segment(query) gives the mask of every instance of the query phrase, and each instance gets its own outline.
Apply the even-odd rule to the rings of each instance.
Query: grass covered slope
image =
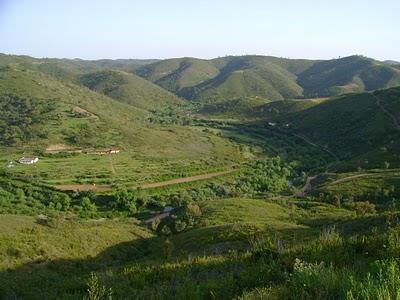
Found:
[[[400,246],[395,222],[388,225],[387,221],[397,215],[369,215],[357,218],[350,210],[337,208],[332,205],[306,201],[267,201],[260,199],[228,198],[211,201],[202,207],[202,214],[198,220],[198,225],[169,236],[157,236],[138,226],[133,220],[63,221],[52,227],[35,224],[33,218],[27,217],[7,216],[0,217],[2,246],[6,252],[0,270],[0,295],[7,298],[16,297],[37,299],[50,298],[82,298],[90,294],[105,297],[110,294],[117,299],[135,298],[140,299],[202,299],[210,297],[221,299],[364,299],[366,294],[375,299],[395,299],[382,296],[397,296],[399,280],[398,250]]]
[[[397,166],[399,161],[398,153],[400,144],[400,132],[392,118],[398,118],[399,88],[394,88],[372,93],[353,94],[330,99],[304,110],[285,116],[286,122],[290,122],[293,131],[310,139],[316,143],[333,151],[340,159],[357,161],[360,165],[372,167],[382,167],[385,160]],[[387,107],[386,111],[381,107]]]
[[[43,127],[49,133],[47,138],[43,139],[32,140],[32,142],[43,144],[68,142],[69,138],[82,136],[81,141],[75,141],[78,146],[90,145],[94,146],[97,142],[100,146],[104,146],[108,143],[112,145],[122,141],[122,132],[116,132],[117,127],[123,129],[123,124],[129,120],[132,124],[132,128],[144,127],[141,124],[146,118],[148,114],[146,111],[129,106],[115,101],[109,98],[79,87],[70,83],[65,83],[51,77],[38,72],[11,67],[3,67],[0,71],[0,89],[3,93],[6,92],[23,97],[30,97],[51,103],[55,107],[56,120],[47,120]],[[84,117],[78,117],[73,113],[74,107],[78,107],[87,113]],[[93,131],[98,133],[92,136]]]
[[[127,73],[120,71],[101,71],[94,73],[86,74],[80,77],[79,83],[87,87],[92,90],[110,97],[121,102],[143,109],[152,110],[156,110],[165,105],[171,105],[183,103],[183,101],[179,99],[174,95],[154,84],[136,75]]]
[[[38,178],[60,182],[82,181],[95,183],[100,181],[109,183],[115,180],[149,182],[210,172],[229,166],[240,160],[242,156],[238,147],[229,141],[209,132],[188,126],[151,124],[148,120],[151,114],[149,112],[73,84],[64,82],[39,72],[8,66],[0,69],[0,91],[16,95],[18,101],[32,102],[34,106],[52,105],[52,113],[38,123],[33,123],[28,119],[17,119],[15,114],[13,118],[19,122],[3,120],[1,126],[7,134],[1,137],[7,144],[0,155],[1,164],[6,165],[24,155],[40,154],[40,163],[32,168],[18,166],[12,170],[18,173],[26,173]],[[85,148],[105,149],[115,146],[124,150],[112,160],[105,156],[94,156],[81,154],[66,156],[42,156],[43,152],[49,145],[63,144],[70,148]],[[6,142],[13,136],[19,139],[10,143]],[[9,110],[6,114],[13,116],[13,110]],[[27,123],[32,125],[31,129],[26,128]],[[36,135],[30,134],[33,129]],[[14,126],[10,132],[10,125]]]
[[[139,68],[136,72],[139,75],[153,82],[174,93],[178,93],[183,89],[187,87],[192,87],[212,78],[220,72],[210,61],[193,58],[178,58],[176,59],[172,59],[156,62]]]
[[[50,259],[60,259],[83,258],[97,255],[105,249],[118,243],[135,240],[135,239],[152,237],[151,233],[145,229],[139,226],[138,222],[134,219],[121,221],[104,219],[99,221],[93,220],[54,220],[51,226],[39,225],[34,217],[10,215],[0,215],[1,241],[1,271],[10,268],[14,268],[32,260],[36,260],[38,265]],[[6,255],[12,251],[13,255]]]

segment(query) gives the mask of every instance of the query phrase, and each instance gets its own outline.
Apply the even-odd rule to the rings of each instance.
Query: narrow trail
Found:
[[[400,124],[396,117],[391,113],[383,106],[379,97],[378,97],[373,93],[371,93],[371,94],[376,101],[377,106],[379,107],[382,112],[392,119],[393,122],[397,131],[398,129],[400,132]]]
[[[111,171],[115,176],[116,172],[114,165],[113,160],[111,156],[109,156],[110,168]]]
[[[228,171],[218,172],[187,177],[174,179],[161,182],[151,183],[142,185],[141,188],[144,189],[159,187],[161,187],[175,184],[184,183],[201,180],[208,179],[228,174],[233,172],[233,170]]]
[[[138,186],[142,189],[147,189],[160,187],[172,185],[182,183],[186,183],[190,182],[203,180],[221,176],[228,174],[233,172],[235,170],[231,170],[227,171],[217,172],[193,176],[174,179],[160,182],[143,184],[144,185]],[[79,191],[85,191],[92,190],[100,192],[111,190],[112,186],[110,185],[83,184],[64,184],[60,185],[55,185],[54,187],[60,190]]]
[[[311,189],[311,182],[319,176],[317,175],[313,176],[309,176],[307,177],[305,185],[294,194],[293,197],[302,198],[300,197],[305,197],[308,191],[309,192]]]
[[[169,217],[170,213],[168,212],[164,212],[166,213],[162,213],[155,215],[152,217],[144,221],[143,222],[148,225],[149,224],[153,223],[154,221],[158,219],[161,220],[165,218]]]
[[[307,138],[302,135],[294,133],[291,134],[301,139],[305,142],[314,147],[320,148],[321,149],[332,156],[333,157],[334,157],[336,161],[339,161],[339,158],[333,152],[326,148],[313,142],[312,142]]]
[[[354,179],[366,177],[374,176],[377,174],[371,173],[365,173],[363,174],[354,175],[347,177],[343,178],[335,180],[335,181],[328,183],[328,185],[334,185],[350,181]]]

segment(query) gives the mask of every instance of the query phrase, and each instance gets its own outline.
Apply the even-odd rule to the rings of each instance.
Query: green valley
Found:
[[[94,60],[37,58],[0,54],[0,299],[349,299],[398,299],[400,293],[400,73],[396,63],[355,56],[329,60],[291,59],[257,55],[233,56],[205,59],[187,57],[161,60],[111,59]]]

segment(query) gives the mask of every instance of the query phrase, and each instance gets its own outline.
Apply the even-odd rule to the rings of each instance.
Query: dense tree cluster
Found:
[[[27,141],[36,138],[46,138],[46,133],[42,128],[40,129],[36,127],[46,121],[55,117],[54,111],[55,107],[53,102],[29,97],[23,97],[9,93],[0,94],[0,144],[8,146]]]
[[[2,175],[0,178],[0,209],[2,212],[13,213],[22,213],[26,214],[43,213],[53,211],[66,211],[70,209],[71,203],[71,198],[68,194],[56,191],[52,189],[22,181],[9,179],[7,176]]]
[[[254,163],[251,167],[236,183],[236,188],[237,188],[244,192],[270,192],[274,193],[281,192],[288,188],[288,178],[291,174],[290,167],[281,160],[279,156],[271,159],[260,160]]]

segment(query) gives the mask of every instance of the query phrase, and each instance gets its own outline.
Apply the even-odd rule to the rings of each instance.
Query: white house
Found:
[[[268,125],[271,126],[275,126],[278,124],[274,122],[268,122]]]
[[[116,154],[120,152],[120,150],[118,149],[110,149],[109,152],[109,154]]]
[[[39,158],[37,157],[21,157],[18,161],[19,163],[24,164],[34,164],[38,162]]]
[[[165,206],[163,212],[164,213],[168,213],[172,212],[174,208],[171,206]]]

